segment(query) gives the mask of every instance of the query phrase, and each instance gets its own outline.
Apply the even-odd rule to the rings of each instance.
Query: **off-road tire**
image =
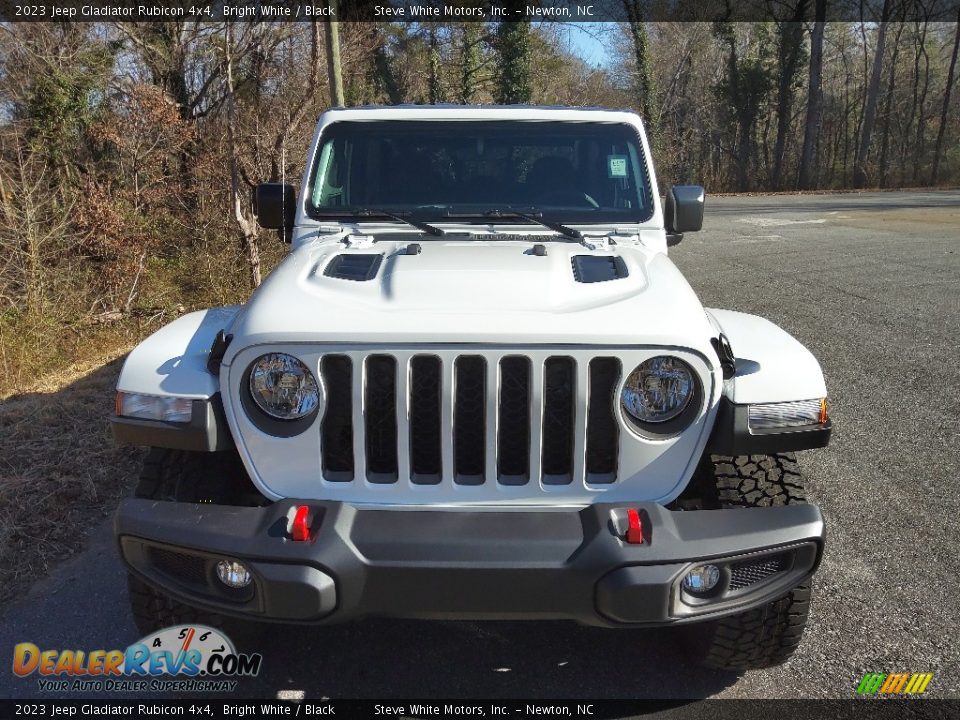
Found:
[[[222,503],[231,504],[241,500],[247,491],[244,481],[249,482],[236,453],[206,453],[152,448],[145,460],[139,481],[134,493],[134,497],[164,501]],[[221,628],[228,622],[224,616],[187,605],[148,584],[132,573],[128,573],[128,591],[131,610],[137,627],[142,636],[172,625],[187,624],[201,624]]]
[[[193,503],[206,503],[236,505],[253,505],[262,504],[264,498],[256,492],[236,452],[197,452],[159,448],[152,448],[145,459],[138,484],[133,495],[138,498]]]
[[[788,660],[800,644],[810,608],[811,587],[809,582],[794,588],[782,597],[764,606],[709,622],[690,626],[690,637],[701,663],[709,667],[737,672],[780,665]],[[698,470],[708,508],[754,508],[806,503],[800,470],[792,453],[775,455],[727,456],[711,456],[705,459]]]
[[[223,616],[184,604],[159,590],[147,584],[131,573],[128,573],[128,595],[135,624],[142,637],[166,627],[184,624],[198,624],[221,628],[225,625],[225,620]]]

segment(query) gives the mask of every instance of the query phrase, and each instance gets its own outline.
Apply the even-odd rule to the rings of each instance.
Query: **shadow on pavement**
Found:
[[[571,622],[453,622],[376,619],[328,627],[254,626],[236,637],[240,652],[260,651],[265,657],[260,677],[243,681],[237,693],[273,697],[280,691],[302,692],[306,698],[487,698],[696,699],[710,696],[737,682],[737,674],[703,670],[684,654],[679,633],[673,630],[614,630],[584,627]]]

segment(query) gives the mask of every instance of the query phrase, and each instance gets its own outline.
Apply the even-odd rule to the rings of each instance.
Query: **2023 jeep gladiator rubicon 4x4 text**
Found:
[[[782,663],[799,644],[807,615],[811,581],[823,550],[824,524],[818,508],[806,503],[793,451],[826,446],[831,431],[823,375],[812,354],[781,328],[757,316],[705,308],[668,257],[668,247],[702,226],[704,193],[698,186],[673,186],[662,203],[642,122],[632,112],[532,107],[398,107],[330,110],[319,119],[298,198],[291,186],[267,183],[254,192],[259,223],[278,230],[292,250],[245,305],[189,313],[160,330],[130,353],[119,379],[113,430],[118,441],[151,447],[135,497],[120,504],[114,527],[129,572],[132,609],[143,631],[208,615],[322,624],[365,616],[483,619],[564,619],[622,628],[683,624],[705,663],[738,670]]]

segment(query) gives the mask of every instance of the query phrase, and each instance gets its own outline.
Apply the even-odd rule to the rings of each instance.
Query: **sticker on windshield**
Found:
[[[627,157],[623,155],[610,155],[608,158],[608,178],[623,178],[627,177]]]

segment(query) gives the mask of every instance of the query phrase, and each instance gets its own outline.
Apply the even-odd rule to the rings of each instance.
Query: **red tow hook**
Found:
[[[628,527],[625,537],[625,541],[629,544],[644,544],[642,520],[637,509],[629,508],[627,512]]]
[[[310,538],[310,529],[309,525],[310,507],[305,505],[297,507],[296,512],[291,525],[291,536],[293,541],[308,541]]]

